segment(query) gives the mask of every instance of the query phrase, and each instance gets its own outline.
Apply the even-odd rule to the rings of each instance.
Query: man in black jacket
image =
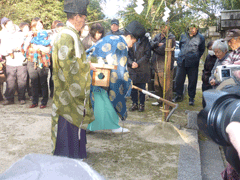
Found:
[[[161,32],[154,37],[150,44],[151,44],[151,48],[153,52],[152,62],[154,71],[155,71],[154,84],[154,89],[157,96],[163,97],[164,76],[165,58],[165,52],[167,36],[167,32],[169,31],[169,26],[165,23],[163,23],[160,28]],[[175,38],[175,37],[172,33],[168,33],[168,39],[172,39],[172,47],[174,47],[176,43]],[[172,99],[171,91],[167,92],[165,97],[169,100]],[[174,58],[174,51],[172,51],[171,62],[173,68]],[[155,102],[151,104],[157,106],[161,105],[161,102]]]
[[[107,32],[105,36],[112,35],[123,35],[124,33],[124,32],[119,30],[119,20],[115,19],[114,18],[111,22],[111,31],[108,32],[108,34]]]
[[[149,41],[147,37],[145,36],[144,36],[136,42],[133,46],[133,47],[129,49],[128,56],[128,69],[130,77],[132,80],[134,85],[140,88],[145,90],[146,86],[147,85],[145,84],[150,82],[150,65],[149,60],[151,56],[151,49]],[[140,112],[144,111],[145,97],[145,96],[141,91],[140,94],[140,101],[139,110],[138,107],[138,92],[136,89],[132,89],[131,94],[132,103],[132,107],[128,110],[133,111],[134,111],[138,109]]]
[[[188,75],[188,89],[189,101],[189,105],[194,105],[194,100],[196,92],[196,88],[198,77],[198,71],[199,63],[200,59],[204,52],[205,48],[205,38],[198,31],[198,26],[194,24],[191,24],[188,29],[186,33],[181,35],[181,39],[179,44],[180,52],[177,61],[177,71],[175,85],[176,95],[173,99],[173,102],[182,101],[183,97],[182,98],[184,85],[186,75]]]

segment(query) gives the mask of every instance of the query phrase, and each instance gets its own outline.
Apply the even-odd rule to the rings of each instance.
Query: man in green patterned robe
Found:
[[[94,120],[92,108],[89,100],[91,79],[90,70],[95,70],[91,63],[86,60],[86,56],[82,42],[80,40],[79,33],[85,25],[85,22],[87,11],[88,0],[74,1],[71,0],[67,1],[65,0],[64,10],[67,14],[68,21],[67,21],[66,25],[56,37],[53,48],[53,77],[55,89],[52,108],[52,131],[53,153],[54,155],[65,156],[72,158],[86,158],[86,132],[85,130],[90,122]]]

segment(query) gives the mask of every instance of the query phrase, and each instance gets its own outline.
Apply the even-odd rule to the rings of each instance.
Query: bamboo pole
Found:
[[[164,94],[163,98],[166,99],[171,99],[172,85],[172,75],[171,71],[172,53],[172,39],[168,39],[166,43],[165,55],[166,54],[168,55],[165,57],[165,61],[164,76]],[[170,106],[168,105],[166,105],[162,107],[164,107],[164,112],[163,110],[165,120],[169,113]]]

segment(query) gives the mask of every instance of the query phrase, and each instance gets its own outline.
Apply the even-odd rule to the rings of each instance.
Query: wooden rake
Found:
[[[171,111],[169,113],[166,119],[167,123],[168,122],[171,116],[178,107],[178,104],[176,104],[172,102],[162,98],[154,94],[140,88],[136,86],[132,85],[132,88],[136,89],[140,91],[144,94],[148,95],[154,98],[156,98],[156,99],[161,101],[172,107],[173,107]]]

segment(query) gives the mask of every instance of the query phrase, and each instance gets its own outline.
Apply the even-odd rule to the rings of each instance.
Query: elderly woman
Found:
[[[219,85],[220,82],[217,81],[215,76],[214,75],[215,71],[217,66],[222,65],[225,60],[228,56],[229,55],[228,52],[228,47],[227,42],[222,39],[218,39],[220,40],[217,40],[213,43],[212,48],[217,58],[217,59],[213,68],[211,72],[211,77],[209,79],[210,84],[215,88]]]
[[[93,24],[87,37],[84,38],[82,42],[86,51],[88,49],[92,46],[104,36],[104,29],[100,23],[97,23]]]

